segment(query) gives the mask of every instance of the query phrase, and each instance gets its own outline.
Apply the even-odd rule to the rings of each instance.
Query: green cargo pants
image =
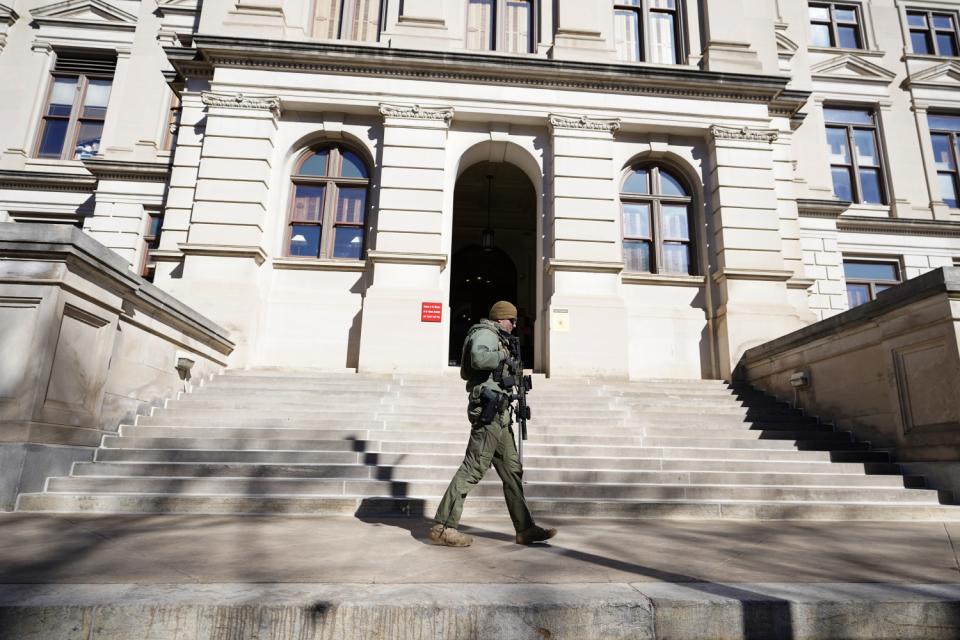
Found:
[[[492,464],[503,482],[503,491],[509,513],[516,531],[521,532],[533,526],[534,522],[524,497],[522,483],[522,468],[516,448],[511,423],[511,412],[507,409],[496,416],[489,425],[480,425],[471,414],[471,432],[464,459],[447,488],[436,513],[435,522],[456,529],[460,520],[466,496],[482,478]]]

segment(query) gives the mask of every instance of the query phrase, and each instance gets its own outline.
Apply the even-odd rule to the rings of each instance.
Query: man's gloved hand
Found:
[[[520,372],[520,362],[516,359],[512,357],[507,357],[503,360],[507,367],[509,367],[511,371],[516,372]]]

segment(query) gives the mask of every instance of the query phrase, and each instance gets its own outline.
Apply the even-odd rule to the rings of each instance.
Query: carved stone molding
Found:
[[[441,120],[448,126],[454,115],[454,109],[450,107],[426,106],[415,104],[396,104],[380,103],[379,108],[380,114],[384,117],[408,119]]]
[[[573,115],[549,114],[549,123],[551,131],[558,129],[569,129],[589,131],[604,132],[614,135],[621,128],[621,123],[620,119],[612,119],[594,118],[583,115]]]
[[[271,112],[279,118],[281,103],[279,96],[254,95],[241,93],[228,93],[202,92],[201,97],[203,104],[209,107],[214,107],[259,110],[266,110]]]
[[[715,125],[710,127],[710,132],[713,138],[717,139],[762,142],[772,143],[778,139],[779,131],[772,129],[755,129],[747,127],[731,127]]]

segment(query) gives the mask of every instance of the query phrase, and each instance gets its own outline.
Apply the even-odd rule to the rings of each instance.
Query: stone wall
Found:
[[[823,418],[834,421],[839,429],[852,430],[859,438],[870,441],[876,448],[889,450],[910,470],[930,476],[960,494],[960,348],[960,267],[939,268],[879,294],[878,299],[746,351],[736,371],[738,378]],[[791,384],[791,377],[805,372],[809,383],[801,387]]]
[[[103,435],[116,431],[118,424],[187,387],[176,367],[179,357],[194,361],[189,378],[196,381],[222,368],[234,346],[224,330],[128,270],[128,262],[74,227],[64,225],[0,223],[0,353],[4,354],[0,375],[0,509],[10,509],[18,492],[40,489],[47,476],[67,472],[72,462],[91,458]]]

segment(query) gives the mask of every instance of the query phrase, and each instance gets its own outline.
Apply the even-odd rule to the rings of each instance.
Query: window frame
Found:
[[[958,21],[959,13],[955,11],[937,9],[926,7],[906,7],[905,11],[906,23],[911,54],[920,55],[927,55],[952,58],[960,57],[960,25]],[[957,54],[952,56],[939,53],[939,45],[936,37],[937,33],[950,33],[953,37]],[[932,50],[931,52],[918,52],[914,50],[912,36],[916,32],[925,34]],[[934,27],[932,19],[934,15],[949,17],[953,23],[953,30]],[[911,14],[922,14],[928,23],[926,28],[912,27],[909,22]]]
[[[627,271],[625,266],[625,273],[635,273],[668,276],[698,275],[696,255],[696,241],[693,211],[694,198],[688,185],[673,167],[659,163],[641,162],[628,166],[621,176],[619,194],[621,233],[621,253],[623,253],[623,242],[633,240],[646,241],[650,243],[650,271]],[[688,240],[684,241],[665,237],[662,228],[662,204],[685,205],[687,212],[687,230]],[[627,236],[623,204],[650,204],[650,237]],[[688,273],[679,273],[662,271],[660,266],[664,264],[663,246],[666,243],[686,244],[688,251]],[[643,169],[648,172],[649,193],[645,194],[624,191],[625,184],[633,172]],[[687,196],[677,196],[661,193],[661,184],[660,171],[665,170],[677,179],[687,192]]]
[[[816,1],[808,3],[808,30],[814,24],[829,26],[830,44],[826,48],[850,50],[863,50],[867,48],[866,31],[864,27],[864,12],[860,3],[851,2]],[[834,12],[838,6],[845,9],[854,9],[856,17],[856,35],[859,47],[851,48],[840,45],[838,23],[846,26],[852,24],[845,21],[838,21]],[[827,8],[830,16],[828,21],[814,20],[809,15],[809,10],[812,7]],[[824,47],[825,45],[814,44],[811,34],[811,46],[818,47]]]
[[[828,161],[831,172],[831,187],[833,167],[849,167],[848,172],[852,171],[852,177],[851,186],[853,190],[851,202],[855,204],[862,204],[870,206],[890,206],[890,191],[885,168],[885,153],[879,134],[880,128],[877,115],[877,109],[872,105],[830,104],[824,104],[824,129],[828,150]],[[856,129],[869,130],[872,134],[877,156],[878,164],[874,165],[861,165],[857,156],[854,133]],[[863,202],[862,187],[860,173],[860,167],[876,168],[881,192],[881,203],[876,203]],[[849,163],[843,164],[836,163],[830,158],[829,149],[829,138],[826,132],[831,129],[845,129],[849,159]],[[856,111],[866,111],[870,113],[872,125],[859,124],[831,122],[827,118],[825,111],[829,109]]]
[[[841,261],[841,268],[844,275],[844,287],[846,291],[848,308],[855,308],[860,305],[851,306],[847,284],[867,285],[870,296],[869,302],[877,299],[876,285],[882,285],[887,288],[901,284],[903,280],[903,269],[902,260],[897,256],[867,256],[843,255]],[[847,278],[845,265],[849,263],[865,263],[893,265],[898,279],[894,280],[855,278]]]
[[[935,172],[938,177],[937,183],[938,199],[944,202],[949,208],[954,209],[960,208],[960,149],[957,148],[960,143],[960,128],[956,129],[943,129],[931,127],[929,119],[930,115],[957,115],[937,112],[931,113],[927,113],[927,126],[931,142],[931,153],[933,157],[933,167]],[[933,137],[937,135],[947,135],[950,142],[950,150],[953,156],[953,169],[949,171],[944,171],[938,168],[936,160],[935,150],[933,146]],[[953,183],[954,193],[957,200],[957,207],[950,207],[944,198],[939,186],[939,176],[943,174],[950,175]]]
[[[377,3],[378,23],[376,38],[372,40],[362,40],[345,36],[350,30],[344,20],[349,8],[351,14],[356,10],[357,4],[360,0],[337,0],[336,16],[331,20],[335,25],[333,37],[319,36],[315,33],[318,6],[325,0],[314,0],[312,5],[311,18],[310,37],[315,40],[336,40],[361,43],[380,43],[386,16],[386,0],[369,0]]]
[[[538,4],[536,0],[512,0],[515,1],[523,1],[529,5],[530,20],[528,25],[529,31],[529,39],[527,51],[511,51],[507,49],[507,38],[506,29],[500,17],[506,15],[507,2],[511,0],[492,0],[491,21],[491,48],[478,49],[466,47],[469,24],[470,0],[464,3],[465,12],[464,17],[464,47],[467,51],[486,52],[495,52],[514,55],[528,55],[536,53],[539,33]]]
[[[324,142],[307,148],[294,163],[290,178],[291,187],[283,241],[282,254],[284,258],[323,260],[354,261],[364,260],[368,245],[368,237],[371,188],[371,166],[367,159],[366,155],[351,145],[340,142]],[[359,224],[337,223],[336,218],[336,208],[340,186],[356,187],[361,186],[365,187],[363,223]],[[296,188],[298,184],[324,186],[323,203],[320,221],[309,221],[295,220],[294,215],[296,200]],[[294,224],[304,226],[320,226],[320,238],[318,244],[318,256],[298,256],[289,251]],[[333,253],[336,237],[335,228],[359,228],[361,232],[362,244],[359,258],[335,257]],[[340,176],[335,173],[342,169],[342,150],[349,151],[358,157],[363,164],[367,174],[367,178],[356,178]],[[299,175],[301,168],[311,157],[324,150],[328,150],[327,165],[327,176],[309,176]]]
[[[161,236],[164,217],[162,211],[152,210],[147,210],[145,218],[145,227],[141,239],[142,252],[139,272],[141,277],[153,283],[156,265],[156,262],[151,259],[150,251],[159,249],[159,245]],[[157,229],[155,235],[152,233],[154,220],[156,221]]]
[[[101,122],[101,142],[109,104],[109,100],[102,119],[81,116],[90,80],[106,80],[110,82],[110,95],[112,95],[114,75],[105,73],[60,71],[52,69],[46,91],[39,125],[34,144],[32,158],[52,160],[81,160],[76,157],[76,148],[82,122]],[[73,100],[69,116],[50,116],[49,112],[54,88],[58,78],[75,78],[76,82]],[[41,154],[44,135],[47,129],[47,123],[51,120],[67,121],[63,145],[58,156]]]
[[[680,6],[680,0],[675,0],[674,9],[651,8],[649,0],[642,0],[639,7],[614,0],[613,13],[615,21],[617,11],[630,11],[637,15],[639,33],[636,34],[639,45],[640,59],[635,61],[621,58],[617,55],[618,61],[630,63],[637,62],[651,64],[686,64],[684,30],[682,24],[682,12]],[[650,37],[650,16],[655,13],[665,13],[673,15],[674,56],[675,63],[653,62],[652,38]],[[614,23],[614,34],[617,27]]]

